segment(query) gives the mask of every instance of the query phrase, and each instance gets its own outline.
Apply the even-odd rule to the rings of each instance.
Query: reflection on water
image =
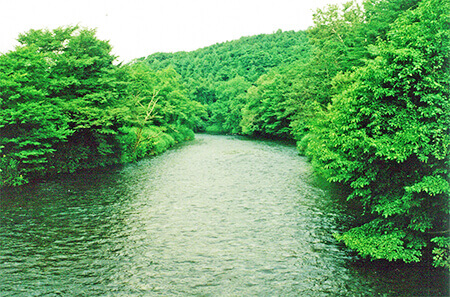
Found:
[[[304,158],[298,156],[294,147],[272,142],[254,141],[236,137],[198,135],[196,140],[157,157],[119,168],[68,176],[15,190],[3,191],[0,204],[0,296],[324,296],[445,296],[445,277],[438,272],[418,267],[379,266],[369,263],[363,265],[333,239],[332,234],[339,229],[337,221],[347,218],[328,189],[318,184]]]

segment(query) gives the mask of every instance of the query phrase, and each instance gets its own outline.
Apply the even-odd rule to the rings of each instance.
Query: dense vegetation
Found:
[[[373,45],[366,46],[373,58],[367,59],[363,65],[351,71],[338,73],[333,79],[335,93],[331,98],[331,103],[325,110],[318,112],[307,136],[306,154],[311,157],[313,163],[330,181],[344,183],[353,190],[348,200],[357,200],[363,207],[359,225],[336,237],[363,255],[377,259],[400,260],[407,262],[420,261],[424,251],[434,246],[435,265],[448,265],[449,229],[448,222],[449,206],[448,202],[449,188],[449,95],[450,5],[447,1],[425,0],[416,4],[408,2],[410,9],[398,15],[393,22],[389,31]],[[369,18],[367,25],[371,30],[374,26]]]
[[[141,65],[115,66],[110,45],[96,38],[95,31],[76,27],[70,27],[53,30],[32,30],[18,38],[20,45],[15,50],[0,56],[0,152],[2,156],[0,163],[0,186],[17,186],[50,174],[70,172],[129,161],[148,155],[159,153],[176,142],[193,136],[192,128],[205,111],[202,105],[189,99],[185,88],[180,82],[179,76],[172,70],[153,71]]]
[[[207,106],[209,115],[201,129],[211,133],[242,133],[242,109],[247,101],[247,90],[271,70],[282,65],[290,65],[294,63],[305,63],[311,56],[311,47],[305,31],[296,32],[292,31],[284,32],[280,30],[273,34],[264,34],[242,38],[238,40],[217,44],[191,52],[163,53],[157,53],[140,60],[155,70],[160,70],[170,66],[176,70],[182,77],[190,93],[190,98]]]
[[[317,171],[330,181],[342,184],[350,190],[348,201],[360,208],[357,220],[336,238],[367,258],[418,262],[433,254],[435,266],[449,266],[449,200],[450,52],[450,2],[442,0],[365,0],[360,4],[354,0],[340,6],[330,5],[314,14],[315,25],[305,32],[285,32],[247,37],[190,52],[157,53],[125,65],[114,65],[108,42],[96,40],[94,31],[73,27],[47,31],[31,31],[19,37],[22,46],[0,57],[0,149],[3,156],[0,162],[0,184],[17,185],[44,175],[131,161],[160,152],[175,142],[192,137],[192,130],[293,139],[297,141],[299,150],[310,158]]]

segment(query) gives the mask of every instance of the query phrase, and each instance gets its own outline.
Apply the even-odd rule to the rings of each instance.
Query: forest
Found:
[[[318,174],[348,190],[347,204],[356,209],[357,218],[345,232],[335,235],[336,239],[363,257],[410,263],[431,260],[434,266],[450,268],[449,184],[450,112],[450,2],[443,0],[366,0],[327,6],[313,13],[314,25],[305,31],[279,31],[216,44],[193,52],[156,53],[125,64],[117,63],[108,41],[99,40],[94,29],[71,26],[54,29],[31,30],[18,36],[19,46],[0,57],[0,187],[18,186],[50,176],[129,162],[160,153],[178,142],[192,139],[195,132],[244,135],[296,141],[300,153],[308,157]]]

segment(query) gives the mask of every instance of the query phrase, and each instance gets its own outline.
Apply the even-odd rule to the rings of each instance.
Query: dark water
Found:
[[[418,266],[382,265],[358,261],[332,238],[332,233],[339,231],[338,222],[348,218],[339,208],[333,193],[316,181],[306,160],[298,155],[294,147],[275,143],[233,137],[198,135],[196,140],[154,158],[119,168],[93,173],[72,175],[1,194],[0,223],[0,296],[444,296],[448,293],[445,276],[441,272]]]

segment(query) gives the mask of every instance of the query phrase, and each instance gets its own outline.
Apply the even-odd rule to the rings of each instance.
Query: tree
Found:
[[[47,163],[55,151],[56,143],[65,141],[73,133],[69,128],[67,116],[62,112],[61,102],[57,99],[49,98],[48,93],[50,82],[50,71],[51,63],[33,46],[21,47],[0,57],[0,153],[2,157],[0,163],[0,186],[19,185],[28,182],[30,177],[39,176],[44,172]]]
[[[242,129],[244,134],[259,134],[271,137],[289,138],[291,136],[290,131],[290,120],[293,110],[288,105],[290,101],[289,96],[292,89],[292,81],[285,71],[278,69],[271,71],[267,74],[260,77],[256,83],[256,85],[249,90],[247,103],[243,110],[243,118],[241,122]]]
[[[205,111],[203,106],[198,102],[193,101],[189,99],[183,86],[180,82],[178,74],[171,68],[165,70],[157,71],[152,70],[144,63],[140,62],[129,65],[122,66],[125,73],[126,92],[124,124],[127,128],[126,133],[134,135],[131,140],[125,141],[125,159],[129,156],[133,160],[154,153],[153,148],[158,141],[168,133],[177,139],[184,140],[184,138],[192,137],[192,133],[191,129],[195,128]]]
[[[310,135],[307,153],[312,159],[313,164],[332,182],[339,182],[349,185],[353,191],[349,198],[359,201],[363,207],[363,214],[359,225],[336,237],[362,255],[377,259],[400,260],[407,262],[421,261],[425,248],[431,249],[434,245],[437,265],[448,265],[448,255],[444,250],[448,247],[449,183],[449,139],[450,85],[449,76],[450,30],[450,2],[439,0],[423,0],[415,10],[407,10],[393,23],[385,41],[381,41],[371,52],[377,57],[353,73],[339,76],[335,79],[335,85],[339,91],[327,112],[318,117]]]
[[[387,34],[393,22],[405,11],[416,8],[418,4],[421,0],[365,0],[363,3],[366,21],[364,25],[362,33],[364,37],[361,44],[368,45],[376,44],[377,41],[386,40]]]
[[[28,34],[19,36],[19,41],[25,45],[37,45],[42,53],[52,62],[49,91],[49,97],[58,99],[61,103],[62,112],[68,117],[69,126],[73,132],[66,142],[60,143],[57,148],[57,153],[52,159],[51,166],[54,167],[55,173],[64,172],[73,172],[79,169],[103,166],[116,163],[120,160],[121,148],[116,137],[121,126],[121,115],[119,111],[122,104],[121,87],[114,72],[118,69],[113,64],[115,57],[111,55],[111,47],[108,41],[98,40],[95,35],[97,31],[76,27],[59,28],[52,31],[44,30],[32,30]]]
[[[314,46],[313,56],[309,63],[303,70],[308,72],[307,78],[312,82],[306,86],[314,100],[326,106],[331,100],[332,92],[332,79],[340,72],[351,71],[353,67],[359,66],[363,65],[363,60],[366,50],[364,46],[361,42],[362,36],[360,31],[365,19],[363,10],[357,1],[350,1],[341,5],[329,5],[324,9],[319,9],[313,14],[314,26],[308,30],[308,36]]]
[[[215,95],[217,99],[214,103],[210,104],[208,110],[210,114],[210,118],[207,124],[207,131],[218,133],[227,133],[236,134],[241,132],[239,124],[241,120],[241,110],[245,103],[247,89],[252,85],[243,77],[238,75],[228,81],[216,83],[215,90]]]
[[[2,161],[2,172],[12,173],[12,167],[16,167],[14,177],[2,177],[4,185],[16,185],[49,173],[72,172],[78,169],[96,167],[114,163],[120,158],[120,146],[116,138],[120,125],[120,85],[117,81],[115,73],[116,67],[112,64],[115,58],[110,55],[111,48],[108,42],[99,40],[95,37],[95,30],[83,29],[76,27],[68,27],[52,30],[32,30],[19,36],[18,40],[21,45],[8,54],[1,56],[2,84],[0,91],[2,110],[1,121],[2,139],[0,144],[4,157]]]

